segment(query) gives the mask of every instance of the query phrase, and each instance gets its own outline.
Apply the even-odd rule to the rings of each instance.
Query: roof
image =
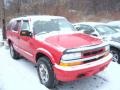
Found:
[[[54,19],[65,18],[61,16],[57,16],[45,15],[29,15],[31,16],[26,16],[15,18],[11,19],[14,20],[27,19],[42,19],[46,20],[50,19]]]
[[[113,21],[106,23],[109,25],[114,25],[112,26],[116,25],[119,25],[120,27],[120,21]]]
[[[86,25],[93,26],[93,27],[97,25],[107,25],[105,23],[93,22],[81,22],[79,23],[74,23],[73,25],[85,24]]]

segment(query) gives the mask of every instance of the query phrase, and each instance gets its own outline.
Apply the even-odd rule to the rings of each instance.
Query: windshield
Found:
[[[117,33],[118,31],[114,29],[113,28],[106,25],[99,25],[95,26],[96,30],[102,35],[107,35]]]
[[[67,32],[74,31],[74,27],[71,25],[73,24],[71,24],[65,19],[51,19],[49,20],[35,20],[33,23],[33,29],[35,34],[43,34],[52,32],[56,32],[60,31],[63,32]]]
[[[112,26],[112,28],[116,29],[114,30],[119,30],[120,32],[120,26]]]

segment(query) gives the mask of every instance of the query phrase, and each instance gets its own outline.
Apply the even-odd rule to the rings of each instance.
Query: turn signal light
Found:
[[[61,61],[60,66],[71,66],[80,65],[84,62],[76,62],[66,63],[62,62]]]

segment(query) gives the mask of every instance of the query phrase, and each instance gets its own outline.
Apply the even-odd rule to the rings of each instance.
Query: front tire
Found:
[[[38,74],[41,84],[42,84],[49,88],[54,88],[56,84],[56,79],[52,68],[52,64],[50,62],[48,58],[44,57],[40,57],[38,60],[37,65],[37,70]]]
[[[120,51],[119,50],[115,48],[111,48],[111,52],[113,55],[113,59],[111,59],[115,62],[119,63],[120,65]]]
[[[12,44],[10,44],[10,54],[13,59],[19,59],[20,57],[19,53],[15,51],[15,50]]]

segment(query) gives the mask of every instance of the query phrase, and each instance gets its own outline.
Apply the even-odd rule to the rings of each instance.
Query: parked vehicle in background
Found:
[[[115,29],[120,32],[120,21],[112,21],[107,23],[108,25],[113,27]]]
[[[104,40],[105,41],[109,41],[110,45],[111,52],[113,55],[113,61],[120,63],[120,32],[119,32],[113,28],[103,23],[91,22],[80,22],[82,23],[77,23],[73,24],[76,29],[81,32],[84,33],[99,37],[100,38]]]
[[[22,56],[23,56],[32,62],[36,64],[39,78],[42,84],[49,88],[51,88],[55,86],[58,80],[59,81],[64,81],[64,82],[68,81],[75,80],[82,77],[88,77],[93,75],[105,69],[105,68],[110,62],[112,58],[112,54],[110,54],[109,49],[109,45],[104,42],[101,40],[85,34],[81,34],[77,32],[74,32],[75,29],[73,27],[64,17],[56,16],[46,16],[42,15],[44,16],[30,16],[15,18],[10,21],[7,28],[7,37],[8,43],[10,47],[10,53],[13,59],[19,59],[21,55]]]

